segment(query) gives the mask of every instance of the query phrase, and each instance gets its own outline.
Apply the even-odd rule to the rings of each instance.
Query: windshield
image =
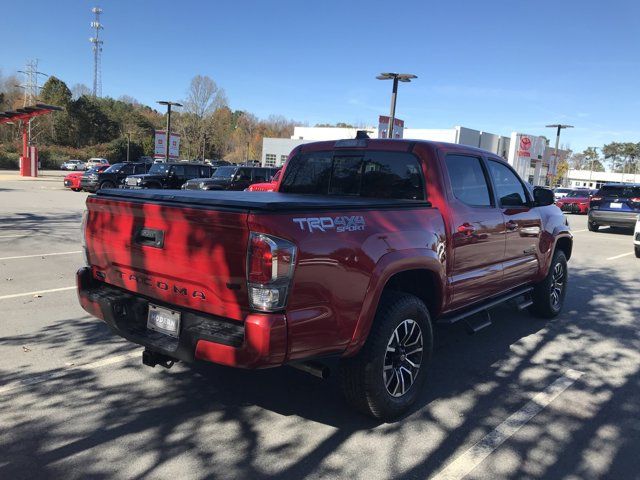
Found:
[[[86,172],[87,175],[96,174],[100,172],[102,170],[98,167],[95,167],[88,169]]]
[[[161,163],[157,163],[152,165],[148,172],[149,174],[164,175],[169,171],[170,167],[170,165],[165,164]]]
[[[586,197],[589,195],[589,191],[585,190],[574,190],[570,192],[567,195],[568,198],[579,197]]]
[[[232,166],[222,166],[218,168],[217,168],[211,178],[229,178],[233,177],[234,173],[236,172],[237,168]]]
[[[103,172],[105,173],[117,173],[124,165],[124,163],[117,163],[112,165]]]
[[[626,198],[635,197],[640,197],[640,186],[631,186],[613,185],[608,186],[603,186],[597,194],[601,196],[618,197]]]
[[[556,193],[566,193],[570,192],[570,189],[566,188],[557,188],[553,191]]]

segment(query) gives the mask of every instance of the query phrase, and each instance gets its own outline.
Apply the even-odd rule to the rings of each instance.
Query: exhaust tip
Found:
[[[325,380],[329,378],[331,371],[329,367],[325,365],[318,362],[295,362],[288,365],[299,370],[303,371],[323,380]]]

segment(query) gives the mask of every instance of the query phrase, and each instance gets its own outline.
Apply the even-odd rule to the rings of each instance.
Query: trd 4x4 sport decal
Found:
[[[335,217],[315,217],[293,218],[293,222],[297,223],[302,231],[306,230],[312,233],[317,230],[323,232],[334,230],[339,233],[343,232],[364,231],[366,224],[363,216],[339,216]]]

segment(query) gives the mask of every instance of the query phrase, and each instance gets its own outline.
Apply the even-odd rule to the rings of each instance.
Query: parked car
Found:
[[[89,159],[86,163],[87,169],[88,169],[99,166],[108,166],[110,165],[108,160],[104,158],[96,158],[94,157]]]
[[[271,168],[244,166],[237,166],[224,166],[218,167],[210,178],[199,178],[191,180],[185,183],[182,189],[198,190],[244,190],[254,183],[262,183],[271,178],[276,172],[277,168]]]
[[[556,202],[556,204],[561,210],[569,213],[584,214],[588,213],[591,198],[598,190],[580,189],[570,190],[568,194]]]
[[[249,191],[276,191],[278,186],[278,182],[279,182],[282,170],[278,170],[272,177],[269,182],[255,183],[249,186],[246,190]]]
[[[558,187],[553,190],[555,200],[558,200],[566,196],[573,189],[569,188],[562,187]]]
[[[631,228],[635,227],[637,215],[640,214],[640,184],[619,183],[603,185],[591,199],[588,220],[588,230],[597,232],[600,226],[607,226],[627,228]]]
[[[82,191],[81,183],[81,179],[83,175],[83,172],[73,172],[66,175],[63,180],[63,183],[65,187],[77,192]]]
[[[560,314],[567,289],[567,263],[572,251],[572,236],[563,214],[554,204],[552,190],[536,187],[531,194],[511,166],[493,153],[466,146],[424,141],[361,139],[303,144],[293,150],[276,192],[208,192],[207,196],[193,191],[102,190],[89,197],[83,223],[87,265],[77,273],[79,300],[84,310],[106,322],[119,335],[144,347],[143,364],[170,367],[175,360],[190,361],[197,359],[240,368],[263,368],[288,364],[320,376],[327,374],[323,358],[339,358],[343,390],[349,402],[362,411],[381,420],[392,420],[407,411],[421,393],[433,347],[433,327],[463,321],[473,332],[490,324],[488,309],[511,299],[538,316],[550,318]]]
[[[634,231],[634,244],[635,256],[640,259],[640,215],[638,215],[635,226]]]
[[[81,183],[82,187],[85,191],[94,192],[100,189],[113,188],[117,188],[121,186],[128,175],[142,173],[146,173],[152,165],[148,163],[139,163],[125,162],[111,165],[101,172],[89,175],[83,177]]]
[[[208,165],[195,163],[178,162],[176,163],[157,163],[153,164],[146,174],[138,174],[128,176],[124,184],[124,188],[139,189],[180,189],[184,183],[191,179],[207,176],[210,176],[212,168]]]
[[[80,170],[86,170],[86,163],[81,160],[72,159],[62,163],[60,167],[61,170],[71,170],[75,171]]]

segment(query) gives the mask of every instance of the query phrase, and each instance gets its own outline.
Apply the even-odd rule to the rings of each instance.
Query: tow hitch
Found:
[[[146,349],[142,352],[142,363],[147,366],[154,367],[157,365],[159,365],[165,368],[170,369],[177,361],[177,360],[168,356]]]

